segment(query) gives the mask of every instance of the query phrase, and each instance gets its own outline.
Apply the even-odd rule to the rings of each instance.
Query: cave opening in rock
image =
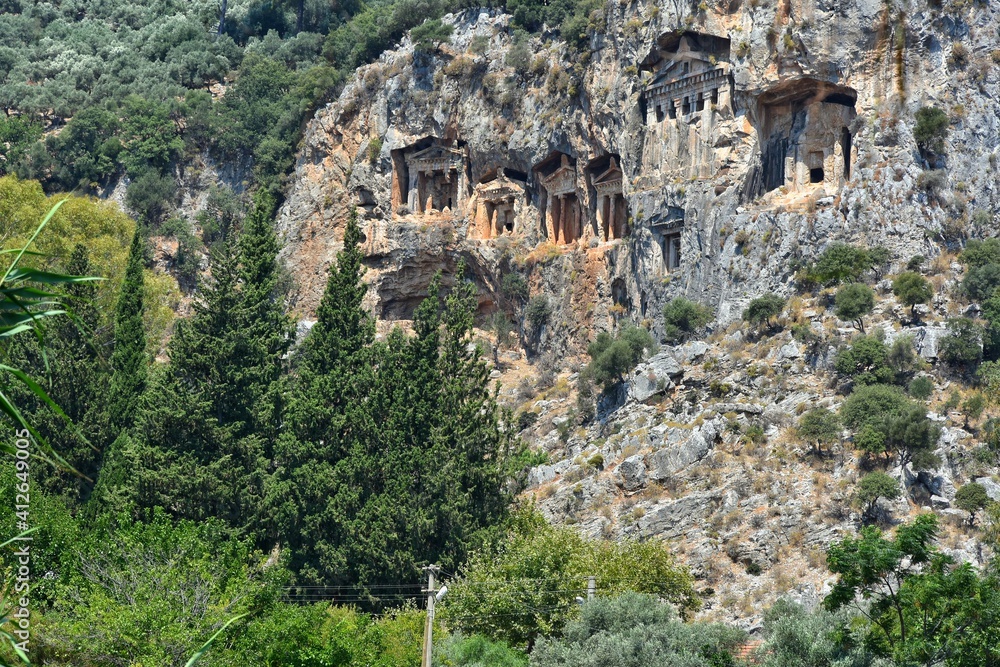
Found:
[[[851,132],[846,127],[842,129],[841,143],[841,147],[844,163],[844,170],[843,172],[845,180],[849,180],[851,175],[851,162],[852,140]]]
[[[818,183],[822,183],[824,180],[824,169],[821,167],[818,167],[810,169],[810,182],[814,184]]]

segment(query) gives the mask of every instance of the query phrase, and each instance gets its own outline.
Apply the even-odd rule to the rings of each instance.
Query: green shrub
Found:
[[[911,271],[919,272],[923,266],[926,261],[926,259],[923,255],[915,255],[909,259],[906,266],[906,270]]]
[[[869,516],[875,508],[879,498],[890,500],[898,499],[902,495],[899,482],[885,473],[876,471],[866,475],[859,480],[854,496],[855,501],[864,508],[864,513]]]
[[[126,191],[126,204],[143,220],[148,224],[154,225],[160,222],[164,216],[172,207],[176,191],[176,185],[174,179],[168,175],[161,174],[154,169],[148,169],[130,183]]]
[[[969,298],[981,301],[986,301],[995,295],[1000,287],[1000,239],[993,238],[982,241],[974,239],[969,241],[965,249],[960,256],[960,261],[967,266],[967,271],[963,281],[963,290]]]
[[[899,387],[877,384],[858,388],[847,399],[841,409],[841,416],[845,424],[855,431],[855,443],[858,448],[872,454],[898,454],[901,465],[912,462],[919,468],[927,468],[937,464],[938,460],[933,454],[940,431],[927,417],[926,406],[909,400]]]
[[[825,408],[813,408],[801,416],[796,429],[799,437],[812,445],[815,450],[821,452],[824,445],[830,446],[839,442],[841,438],[841,424],[837,414]]]
[[[513,272],[505,273],[501,281],[501,294],[506,298],[513,302],[522,302],[527,300],[529,295],[529,286],[527,282],[520,273]]]
[[[416,50],[424,52],[429,52],[438,49],[440,45],[449,41],[454,30],[453,26],[449,24],[444,24],[440,19],[432,18],[415,27],[410,31],[410,35]]]
[[[780,315],[785,305],[785,299],[773,293],[770,293],[752,300],[743,312],[742,319],[756,326],[761,326],[766,325],[770,328],[772,320]]]
[[[981,392],[976,392],[962,403],[962,409],[965,415],[967,425],[970,420],[975,421],[981,417],[985,409],[987,403],[986,398]]]
[[[664,308],[664,334],[667,341],[673,343],[680,342],[712,321],[713,317],[712,309],[696,302],[680,297],[675,297]]]
[[[835,315],[842,320],[851,321],[858,330],[864,333],[864,325],[863,318],[874,310],[875,299],[873,290],[862,283],[851,283],[839,289],[835,297]]]
[[[651,335],[646,329],[629,325],[622,329],[618,336],[614,338],[606,332],[602,332],[588,348],[588,353],[592,359],[586,372],[596,382],[609,388],[621,380],[623,375],[636,366],[643,356],[644,352],[655,353],[656,345]]]
[[[465,636],[461,634],[456,634],[448,637],[439,645],[436,651],[440,663],[435,659],[435,664],[441,664],[450,667],[528,667],[528,656],[525,652],[513,648],[501,641],[494,641],[482,635]]]
[[[514,515],[506,534],[487,544],[470,558],[460,577],[449,582],[449,593],[442,602],[441,616],[450,628],[468,634],[480,634],[519,648],[526,647],[540,637],[559,633],[567,623],[579,617],[581,609],[574,599],[586,588],[588,576],[595,575],[598,596],[616,595],[628,591],[653,594],[673,604],[686,613],[699,607],[691,575],[676,559],[663,542],[630,540],[612,541],[586,539],[570,526],[551,526],[536,512],[523,510]],[[536,611],[531,614],[523,614],[528,607]]]
[[[974,373],[983,359],[983,341],[984,329],[980,324],[970,318],[956,318],[948,322],[948,334],[941,340],[938,355],[942,361],[952,366],[960,368],[967,372]]]
[[[827,285],[837,285],[843,282],[857,282],[865,272],[873,267],[873,259],[865,249],[843,243],[832,243],[823,252],[808,272],[816,282]]]
[[[542,294],[532,298],[528,304],[526,312],[526,318],[533,328],[537,330],[547,324],[551,315],[551,307],[547,297]]]
[[[934,388],[934,384],[930,377],[923,375],[912,380],[909,385],[907,390],[910,396],[918,400],[925,400],[929,399],[933,392]]]
[[[570,665],[585,667],[645,667],[651,665],[675,665],[687,667],[711,667],[735,665],[733,655],[747,638],[743,631],[721,623],[682,623],[670,606],[653,596],[628,593],[614,598],[598,598],[583,604],[579,620],[569,623],[561,637],[541,639],[532,653],[531,662],[534,667],[552,667]]]
[[[854,381],[857,385],[890,384],[895,380],[895,371],[888,365],[889,350],[885,344],[879,337],[872,335],[857,337],[849,347],[842,350],[836,356],[834,367],[839,374]]]
[[[976,513],[988,506],[992,502],[985,489],[981,484],[973,482],[965,485],[958,489],[955,498],[955,506],[960,509],[969,513],[969,524],[974,524]]]
[[[931,285],[923,276],[915,272],[908,271],[900,274],[893,280],[893,292],[902,304],[911,307],[911,317],[916,320],[916,306],[930,302],[933,292]]]
[[[368,146],[367,155],[368,162],[374,164],[380,156],[383,145],[383,140],[379,136],[371,139]]]
[[[949,120],[947,114],[938,107],[924,107],[916,112],[916,124],[914,128],[914,137],[921,150],[936,153],[942,152],[944,146],[944,141],[948,134]]]

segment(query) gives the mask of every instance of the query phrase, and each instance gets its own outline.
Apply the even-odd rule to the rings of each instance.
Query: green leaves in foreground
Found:
[[[52,207],[23,247],[1,253],[14,255],[0,279],[0,344],[15,336],[32,333],[41,340],[45,320],[57,316],[69,316],[65,296],[51,288],[94,280],[98,278],[65,275],[20,266],[25,254],[34,254],[29,249],[65,201],[64,199]],[[11,397],[12,381],[18,382],[69,424],[68,418],[38,383],[21,369],[9,364],[0,364],[0,368],[4,373],[0,382],[0,411],[18,427],[31,435],[42,451],[32,452],[36,457],[56,459],[63,467],[71,467],[48,444],[33,425],[29,423]],[[0,451],[14,453],[14,445],[8,440],[0,443]]]

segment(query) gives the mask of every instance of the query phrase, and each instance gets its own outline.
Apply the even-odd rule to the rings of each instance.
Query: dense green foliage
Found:
[[[540,641],[531,656],[531,666],[554,667],[562,665],[578,665],[582,667],[645,667],[653,665],[682,665],[686,667],[707,667],[736,666],[731,654],[746,638],[741,630],[722,624],[698,623],[681,623],[673,608],[651,595],[631,593],[608,599],[600,598],[583,604],[579,619],[568,624],[561,638]]]
[[[883,384],[874,384],[857,388],[842,405],[841,416],[845,425],[855,432],[855,445],[870,454],[898,455],[900,463],[904,465],[911,462],[918,468],[933,466],[938,460],[933,453],[940,432],[938,427],[928,419],[926,406],[908,398],[900,388]]]
[[[933,542],[938,531],[937,518],[928,514],[917,517],[912,523],[899,526],[891,539],[874,527],[863,528],[859,536],[847,538],[831,546],[827,555],[828,566],[839,578],[823,605],[832,610],[853,607],[864,609],[864,619],[858,621],[862,644],[875,654],[892,660],[895,665],[945,665],[957,667],[991,664],[1000,660],[1000,589],[994,572],[977,573],[969,564],[956,565],[951,558],[936,549]]]
[[[902,304],[911,308],[911,317],[916,320],[916,306],[930,302],[933,292],[931,285],[925,278],[918,273],[911,271],[907,271],[898,275],[893,281],[893,292]]]
[[[889,363],[889,348],[880,337],[873,335],[868,336],[860,336],[852,341],[851,345],[839,351],[836,357],[834,367],[838,373],[853,380],[856,385],[887,384],[892,384],[896,376],[896,372]]]
[[[1000,284],[1000,240],[993,238],[982,240],[973,239],[969,241],[959,260],[968,267],[962,285],[964,291],[969,298],[983,302],[995,297]],[[995,319],[987,316],[991,321]]]
[[[864,323],[863,318],[873,311],[875,304],[874,291],[862,283],[851,283],[839,289],[835,297],[835,313],[838,318],[853,322],[857,329],[864,333]]]
[[[575,598],[585,595],[588,576],[594,576],[597,589],[603,595],[632,591],[657,594],[686,611],[698,608],[691,576],[662,544],[654,542],[608,542],[587,540],[570,528],[549,526],[536,512],[525,510],[516,514],[510,530],[504,538],[474,553],[456,580],[449,584],[449,593],[444,602],[443,617],[448,624],[467,633],[480,633],[522,647],[533,645],[537,638],[555,634],[580,613]]]
[[[983,359],[983,342],[984,330],[981,324],[969,318],[954,318],[947,323],[948,333],[940,342],[939,359],[952,366],[973,375]]]
[[[144,320],[144,276],[143,272],[144,240],[142,230],[137,228],[132,241],[124,280],[115,313],[114,334],[114,350],[111,357],[112,376],[110,385],[109,414],[112,425],[119,429],[126,429],[134,423],[137,407],[146,387],[148,359]]]
[[[862,248],[843,243],[833,243],[828,246],[814,263],[805,270],[803,277],[806,283],[817,283],[823,285],[836,285],[846,282],[857,282],[864,273],[877,265],[881,266],[888,261],[883,251],[879,251],[874,257],[866,250]]]
[[[689,300],[682,297],[677,297],[668,302],[664,309],[664,336],[669,343],[679,343],[712,321],[714,313],[710,307]]]
[[[758,648],[755,658],[765,667],[891,667],[887,663],[876,658],[856,641],[850,628],[852,617],[846,610],[831,612],[821,608],[810,612],[800,605],[785,599],[779,599],[764,615],[764,644]]]
[[[463,280],[464,265],[460,266],[459,282],[446,299],[441,296],[439,278],[432,282],[429,296],[418,308],[414,318],[415,337],[408,338],[397,330],[383,343],[374,342],[374,319],[361,307],[366,287],[361,281],[360,230],[353,215],[311,332],[298,355],[282,432],[274,448],[275,471],[267,488],[268,534],[293,549],[291,564],[301,585],[376,584],[418,580],[422,563],[437,562],[454,571],[485,530],[503,518],[508,500],[503,484],[503,463],[514,448],[513,434],[500,426],[501,414],[488,381],[488,368],[469,344],[476,297],[474,284]]]
[[[650,333],[644,328],[630,325],[623,328],[616,337],[604,331],[588,346],[588,353],[592,360],[585,371],[589,377],[608,388],[621,381],[625,373],[634,368],[644,355],[656,352],[657,346]]]

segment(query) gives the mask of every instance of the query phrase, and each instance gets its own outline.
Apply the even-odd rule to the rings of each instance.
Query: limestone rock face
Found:
[[[629,381],[628,393],[630,398],[637,401],[644,401],[660,393],[673,386],[673,380],[683,373],[681,366],[670,352],[661,352],[637,367]]]
[[[481,315],[518,308],[501,290],[503,275],[516,270],[528,279],[532,296],[546,296],[552,313],[542,330],[520,332],[528,352],[580,353],[594,331],[612,329],[619,320],[647,321],[658,334],[662,305],[681,294],[713,306],[722,325],[738,318],[748,300],[767,291],[787,293],[795,262],[807,261],[834,240],[886,246],[898,257],[933,256],[956,211],[997,209],[1000,196],[992,170],[1000,140],[1000,73],[988,56],[1000,19],[996,3],[971,3],[963,9],[905,11],[871,0],[756,3],[711,0],[702,4],[658,2],[609,3],[602,18],[605,24],[580,53],[550,35],[532,37],[511,56],[514,33],[510,17],[493,10],[470,10],[444,18],[456,28],[451,41],[432,53],[417,51],[408,39],[356,73],[337,100],[318,112],[308,127],[278,224],[295,285],[294,307],[308,318],[318,302],[350,209],[357,206],[365,231],[370,303],[381,320],[407,320],[435,271],[443,270],[447,286],[461,257],[481,289]],[[943,154],[960,160],[921,155],[913,137],[914,113],[931,104],[948,110],[953,121]],[[929,332],[920,353],[932,357],[937,332]],[[955,59],[948,54],[961,42],[969,55]],[[944,160],[947,171],[927,171]],[[795,358],[789,346],[780,357]]]

